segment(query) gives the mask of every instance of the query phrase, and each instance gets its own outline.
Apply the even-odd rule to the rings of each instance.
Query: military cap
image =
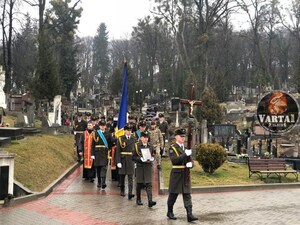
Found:
[[[141,132],[141,137],[149,137],[149,132],[147,131],[143,131],[145,132]]]
[[[133,128],[131,124],[127,123],[124,127],[124,130],[132,130]]]
[[[110,116],[106,119],[109,121],[109,120],[113,120],[113,118],[114,117]]]
[[[129,115],[128,118],[128,119],[132,120],[130,119],[135,119],[133,115]]]
[[[85,112],[86,117],[87,116],[91,116],[91,113],[89,112]]]
[[[79,113],[78,111],[77,116],[82,116],[83,115],[80,111]]]
[[[139,127],[143,127],[147,126],[146,122],[144,121],[140,121],[138,125]]]
[[[163,113],[159,113],[158,117],[159,115],[159,119],[160,118],[164,117],[164,114]]]
[[[186,136],[186,130],[182,128],[175,130],[175,134],[174,132],[175,136],[178,135],[182,136]]]
[[[91,118],[91,120],[95,121],[99,119],[99,117],[95,115],[94,114]]]
[[[101,116],[100,118],[101,120],[105,120],[105,116]]]
[[[106,124],[106,122],[101,120],[100,122],[99,120],[99,126],[105,126]]]

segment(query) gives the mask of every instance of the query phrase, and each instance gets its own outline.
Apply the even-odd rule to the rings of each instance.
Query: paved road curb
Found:
[[[207,193],[228,192],[247,191],[268,190],[277,189],[281,189],[286,188],[284,189],[300,188],[300,182],[296,182],[298,183],[284,183],[264,184],[260,184],[240,185],[230,185],[210,186],[198,186],[192,187],[192,193]],[[158,181],[159,187],[159,194],[168,194],[168,188],[164,187],[164,182],[163,177],[161,171],[159,171]]]
[[[74,165],[73,165],[63,174],[56,180],[53,182],[41,192],[35,192],[31,194],[27,195],[26,195],[12,199],[7,206],[15,206],[13,205],[24,203],[38,199],[42,197],[46,197],[47,196],[52,192],[54,188],[64,181],[67,177],[75,171],[81,164],[76,162]]]
[[[300,182],[295,183],[286,183],[264,184],[242,185],[235,185],[213,186],[197,186],[192,188],[192,193],[209,193],[226,192],[249,191],[265,190],[280,189],[285,189],[300,188]],[[52,193],[53,189],[61,183],[81,165],[80,163],[75,163],[75,164],[68,169],[68,170],[41,192],[34,193],[12,199],[7,206],[13,206],[17,204],[20,204],[32,201],[40,198],[45,197]],[[164,186],[164,182],[163,177],[161,171],[159,171],[158,178],[158,193],[162,195],[168,194],[168,189]]]

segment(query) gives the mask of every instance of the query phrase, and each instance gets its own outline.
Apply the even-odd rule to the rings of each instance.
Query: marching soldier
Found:
[[[148,199],[148,207],[152,207],[152,206],[156,205],[156,202],[152,200],[152,163],[154,160],[154,150],[152,146],[148,144],[149,132],[147,131],[143,131],[145,132],[142,132],[140,137],[140,141],[135,144],[135,150],[133,153],[133,159],[135,163],[136,161],[136,193],[137,197],[136,202],[137,205],[143,205],[142,201],[141,200],[141,189],[146,186],[146,191]]]
[[[138,129],[134,134],[137,139],[139,139],[141,135],[142,132],[146,131],[147,125],[145,121],[140,121],[138,124]]]
[[[160,153],[161,156],[165,155],[164,154],[165,143],[168,142],[169,134],[169,130],[168,123],[165,119],[164,114],[160,113],[159,116],[159,123],[158,128],[160,129],[163,136],[164,141],[163,142],[163,146],[161,146],[160,152],[158,154]]]
[[[109,154],[109,149],[111,148],[112,142],[112,137],[110,133],[105,132],[106,126],[106,122],[104,121],[100,121],[99,124],[99,130],[95,130],[94,134],[93,145],[93,153],[92,157],[94,160],[94,164],[96,171],[98,182],[97,187],[102,187],[100,188],[105,189],[107,185],[106,184],[106,178],[108,162]]]
[[[160,169],[161,169],[161,160],[160,149],[163,148],[164,144],[164,141],[163,136],[160,130],[161,129],[158,129],[155,121],[151,121],[151,128],[149,132],[150,134],[150,144],[154,147],[155,155],[157,163],[157,168]]]
[[[122,136],[118,137],[117,141],[116,154],[115,160],[118,168],[118,172],[120,177],[120,190],[121,190],[120,194],[123,198],[125,195],[125,177],[127,174],[128,178],[128,200],[132,199],[135,195],[132,194],[133,188],[134,163],[132,159],[132,154],[134,150],[135,144],[137,140],[132,134],[132,127],[131,125],[127,123],[124,127],[124,132],[126,133]]]
[[[80,162],[82,158],[80,154],[80,152],[78,148],[79,144],[79,142],[80,138],[83,133],[87,128],[87,122],[81,117],[83,116],[81,112],[78,112],[77,115],[77,119],[74,121],[73,128],[75,142],[77,157],[77,161]]]
[[[186,129],[177,129],[175,132],[175,137],[176,143],[170,146],[169,151],[169,156],[172,163],[172,169],[170,174],[169,187],[169,194],[167,203],[168,207],[167,217],[170,219],[175,220],[177,219],[173,212],[173,207],[175,203],[179,193],[182,193],[183,197],[184,206],[187,212],[187,217],[188,223],[199,219],[194,217],[192,213],[191,187],[190,169],[193,167],[193,162],[191,158],[192,150],[190,149],[185,149],[184,145],[186,134]]]

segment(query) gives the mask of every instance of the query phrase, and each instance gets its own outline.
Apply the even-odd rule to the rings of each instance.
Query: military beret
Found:
[[[132,130],[133,128],[131,124],[127,123],[124,127],[124,130]]]
[[[158,116],[161,118],[164,117],[164,114],[161,113],[160,112]]]
[[[106,124],[106,122],[101,120],[100,122],[99,120],[99,126],[105,126]]]
[[[178,135],[182,136],[186,136],[186,130],[182,128],[175,130],[175,134],[174,132],[175,136]]]
[[[143,131],[145,132],[141,132],[141,137],[149,137],[149,132],[147,131]]]

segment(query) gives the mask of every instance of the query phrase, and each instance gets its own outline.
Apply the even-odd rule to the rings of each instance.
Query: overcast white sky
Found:
[[[82,14],[78,28],[78,36],[82,37],[85,36],[95,36],[97,29],[101,23],[105,23],[109,32],[109,40],[122,38],[129,37],[132,31],[132,27],[135,26],[140,18],[144,18],[145,16],[150,14],[150,5],[149,0],[82,0],[82,5],[83,10]]]

